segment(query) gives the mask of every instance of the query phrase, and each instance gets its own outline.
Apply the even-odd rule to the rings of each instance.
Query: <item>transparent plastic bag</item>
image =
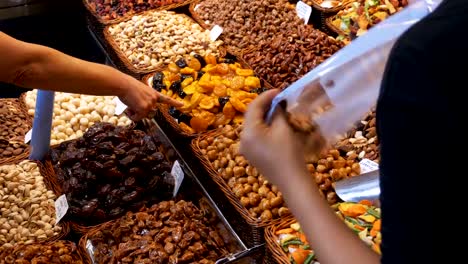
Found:
[[[309,125],[317,127],[324,142],[332,143],[341,137],[376,104],[385,67],[390,52],[397,39],[409,28],[435,9],[442,0],[415,0],[410,2],[407,7],[372,28],[364,35],[355,40],[326,61],[294,83],[275,97],[267,117],[269,123],[277,105],[286,101],[288,116],[301,120],[302,124],[307,120]],[[322,145],[316,143],[315,151]],[[310,128],[300,132],[306,132],[311,130]],[[292,121],[293,127],[297,128]],[[309,146],[314,145],[310,142]]]

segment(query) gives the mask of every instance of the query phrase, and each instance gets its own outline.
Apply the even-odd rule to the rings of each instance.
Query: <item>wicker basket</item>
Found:
[[[274,259],[274,263],[291,264],[290,259],[286,252],[285,252],[278,243],[279,238],[277,237],[276,232],[279,230],[287,228],[292,224],[297,222],[296,218],[290,217],[285,219],[278,224],[270,226],[265,229],[265,236],[267,252],[271,253],[271,258]]]
[[[189,11],[191,15],[191,16],[199,25],[205,29],[209,30],[213,27],[207,24],[206,24],[204,20],[202,20],[198,14],[195,9],[196,8],[199,3],[200,5],[201,0],[197,0],[192,2],[189,7]]]
[[[210,176],[223,192],[230,202],[246,221],[250,225],[258,228],[262,228],[280,223],[282,218],[279,218],[266,221],[263,221],[257,218],[252,217],[248,210],[241,204],[239,199],[235,195],[225,181],[216,171],[209,160],[202,154],[199,142],[209,137],[214,137],[218,136],[222,134],[220,130],[216,130],[205,134],[192,140],[191,147],[195,155],[200,161],[203,166],[207,171]]]
[[[316,0],[308,0],[306,1],[311,2],[311,6],[315,9],[321,12],[326,13],[335,13],[342,9],[349,3],[353,1],[354,0],[343,0],[341,5],[336,6],[331,8],[322,7],[318,1]]]
[[[127,57],[120,49],[118,45],[114,39],[111,35],[109,31],[110,26],[106,26],[103,32],[105,40],[116,54],[119,59],[125,66],[127,70],[131,72],[133,76],[142,75],[161,70],[166,67],[160,67],[148,69],[148,68],[144,69],[135,67]],[[218,51],[219,51],[221,57],[225,56],[225,48],[220,47]],[[145,11],[137,15],[144,15],[155,11],[151,9],[150,11]],[[176,14],[181,15],[186,17],[194,23],[197,24],[192,18],[184,14]]]
[[[9,256],[15,255],[17,252],[32,246],[44,246],[53,245],[57,242],[60,242],[64,244],[69,246],[72,250],[71,256],[75,259],[73,260],[81,261],[81,263],[87,264],[91,264],[91,262],[85,261],[84,255],[82,253],[79,246],[78,246],[74,243],[70,241],[64,240],[56,240],[58,241],[48,242],[42,242],[34,243],[29,245],[25,245],[15,246],[14,248],[6,250],[0,250],[0,259],[5,260],[6,257]]]
[[[98,22],[104,25],[107,25],[116,24],[126,20],[135,15],[138,15],[144,12],[149,11],[154,11],[169,10],[184,6],[191,4],[194,0],[187,0],[181,3],[179,3],[167,5],[152,9],[141,12],[132,12],[128,13],[121,17],[114,19],[108,20],[104,19],[95,12],[91,6],[88,0],[83,0],[83,4],[85,7],[89,12],[91,14],[95,17]]]
[[[336,16],[332,16],[325,19],[325,24],[329,29],[330,30],[334,32],[339,35],[342,35],[347,36],[351,33],[346,33],[346,32],[339,28],[334,25],[333,25],[332,21],[336,18]]]

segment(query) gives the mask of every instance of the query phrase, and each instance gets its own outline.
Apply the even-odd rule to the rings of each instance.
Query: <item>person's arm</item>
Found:
[[[96,95],[114,95],[118,96],[135,112],[134,119],[140,119],[154,109],[157,103],[168,103],[180,107],[180,103],[158,93],[146,85],[131,77],[111,67],[95,63],[88,62],[72,57],[50,48],[20,41],[0,32],[0,81],[9,83],[28,88],[38,88],[47,90]]]
[[[250,104],[246,117],[241,140],[240,152],[266,177],[279,187],[288,206],[299,222],[321,263],[334,264],[342,263],[351,264],[373,264],[380,263],[380,257],[369,248],[335,215],[325,200],[320,196],[318,188],[314,180],[307,171],[303,155],[304,151],[300,141],[295,136],[288,124],[282,111],[278,111],[274,117],[271,127],[264,123],[263,118],[270,105],[273,98],[279,91],[267,91]]]

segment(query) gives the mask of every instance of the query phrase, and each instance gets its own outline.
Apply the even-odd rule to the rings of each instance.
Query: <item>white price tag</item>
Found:
[[[310,16],[312,12],[312,7],[301,1],[298,1],[296,7],[296,11],[299,18],[304,19],[305,24],[307,24],[309,20]]]
[[[216,25],[211,29],[210,33],[210,37],[211,41],[216,41],[221,34],[222,34],[223,30],[223,28],[217,25]]]
[[[127,106],[117,97],[115,97],[114,100],[113,100],[116,105],[115,109],[115,113],[116,115],[120,115],[126,110]]]
[[[67,202],[66,195],[64,194],[63,193],[55,202],[56,220],[56,224],[58,224],[61,219],[65,216],[68,210],[69,206]]]
[[[371,172],[379,169],[379,164],[375,162],[368,159],[364,159],[359,162],[359,163],[361,170],[361,174],[368,173],[366,172]]]
[[[184,177],[184,173],[181,166],[180,167],[180,163],[176,160],[173,165],[171,172],[171,173],[175,178],[175,184],[173,194],[174,198],[176,196],[181,185],[183,181]]]
[[[86,243],[86,247],[88,254],[90,257],[93,264],[95,263],[94,256],[94,248],[92,244],[91,240],[88,239]]]
[[[30,142],[32,137],[32,129],[30,130],[25,134],[24,143],[26,144]]]

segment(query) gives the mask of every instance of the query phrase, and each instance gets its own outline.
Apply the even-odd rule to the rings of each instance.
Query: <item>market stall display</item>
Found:
[[[292,31],[297,34],[295,30],[299,25],[303,25],[304,21],[297,16],[294,6],[290,4],[287,0],[266,0],[260,1],[238,0],[231,1],[221,0],[204,0],[191,3],[191,12],[194,19],[206,28],[210,29],[214,26],[217,25],[223,28],[223,39],[231,51],[240,56],[242,49],[252,48],[269,41],[275,36],[284,36],[286,39]]]
[[[327,19],[327,24],[331,29],[340,34],[360,36],[366,33],[368,29],[387,18],[391,15],[399,11],[409,4],[407,0],[356,0],[347,4],[345,8],[341,10],[335,15]]]
[[[171,9],[185,5],[190,3],[190,0],[119,0],[121,1],[114,0],[110,1],[106,0],[82,0],[85,6],[101,23],[106,24],[112,24],[117,23],[132,15],[140,13],[144,11],[150,10],[154,10]]]
[[[20,158],[26,158],[29,152],[29,146],[21,142],[7,141],[9,140],[0,139],[0,164],[12,160]]]
[[[268,41],[259,43],[253,48],[242,51],[242,57],[246,62],[260,77],[264,79],[275,88],[284,89],[320,64],[344,46],[344,42],[338,41],[322,32],[315,29],[308,25],[300,25],[285,29],[283,35],[278,35],[273,37]]]
[[[15,163],[0,166],[0,210],[1,214],[0,219],[0,248],[11,248],[23,244],[31,244],[38,241],[48,241],[60,238],[68,232],[67,228],[62,225],[56,224],[55,213],[55,205],[54,201],[56,197],[52,191],[48,189],[37,163],[27,160]]]
[[[128,213],[119,219],[101,226],[91,231],[82,238],[80,244],[88,247],[88,251],[96,263],[201,263],[214,263],[228,252],[223,237],[215,226],[216,222],[206,217],[205,213],[190,202],[182,200],[176,202],[172,200],[161,202],[137,213]]]
[[[187,55],[192,55],[199,54],[203,56],[212,54],[216,56],[220,55],[219,47],[224,43],[219,40],[212,41],[210,38],[210,32],[204,29],[189,17],[183,14],[179,14],[169,11],[149,11],[139,15],[137,15],[126,21],[106,27],[104,31],[107,40],[111,45],[121,60],[129,70],[135,73],[140,74],[148,73],[162,68],[170,63]]]
[[[10,249],[0,249],[0,264],[21,263],[50,263],[73,264],[85,264],[75,243],[68,241],[60,240],[58,241],[43,243],[35,243],[21,246]]]
[[[217,128],[229,124],[239,124],[243,122],[243,115],[246,111],[247,105],[265,89],[261,85],[261,80],[255,76],[253,70],[243,67],[233,58],[225,58],[218,61],[214,56],[208,55],[204,57],[196,55],[187,59],[179,59],[174,63],[170,63],[166,70],[148,76],[147,83],[155,89],[184,103],[184,106],[178,109],[171,107],[161,106],[161,110],[171,124],[183,134],[190,135]]]
[[[318,263],[313,250],[309,244],[305,235],[302,231],[299,223],[294,218],[290,218],[277,225],[273,225],[267,228],[265,234],[266,241],[270,252],[274,257],[276,263],[287,264],[307,264]],[[375,251],[376,253],[381,254],[380,248],[381,240],[381,235],[380,231],[381,227],[380,212],[380,208],[377,208],[368,201],[364,200],[359,203],[352,203],[346,202],[334,204],[332,207],[338,217],[352,230],[358,235],[360,239]]]
[[[303,0],[303,2],[322,12],[329,13],[331,13],[336,12],[344,7],[351,0]]]
[[[151,137],[142,131],[124,127],[120,127],[107,123],[96,123],[80,139],[64,142],[51,150],[51,162],[54,166],[58,188],[54,191],[61,194],[66,194],[69,207],[69,216],[76,222],[86,225],[99,224],[123,215],[127,210],[137,210],[147,203],[159,199],[164,199],[171,196],[175,181],[170,172],[172,164],[168,162],[166,157],[159,145]]]
[[[81,137],[89,128],[98,122],[108,122],[114,125],[125,126],[131,125],[132,121],[124,114],[116,116],[116,107],[115,96],[96,96],[56,92],[54,100],[54,109],[52,125],[51,140],[51,145],[56,145],[68,140],[72,140]],[[21,97],[25,105],[30,116],[33,117],[35,112],[37,89],[26,93]]]
[[[20,142],[24,141],[24,137],[26,133],[30,130],[32,126],[31,119],[25,114],[24,110],[21,105],[17,99],[0,99],[0,139],[9,141]]]

